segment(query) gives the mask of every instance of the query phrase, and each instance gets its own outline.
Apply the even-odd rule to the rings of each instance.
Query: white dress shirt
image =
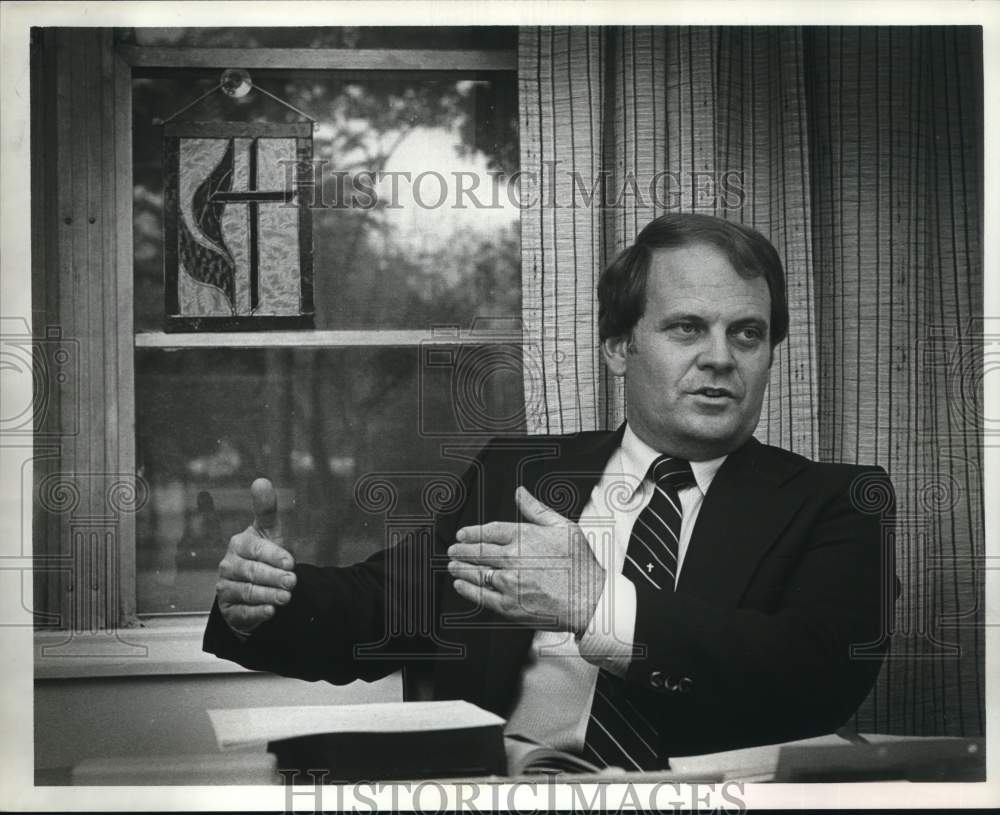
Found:
[[[522,734],[551,747],[577,752],[582,749],[599,668],[623,677],[629,666],[636,622],[636,593],[632,581],[620,573],[634,521],[652,498],[654,484],[644,476],[660,453],[643,443],[627,425],[620,446],[611,456],[578,521],[599,563],[605,570],[605,586],[588,629],[579,639],[566,632],[537,631],[534,637],[513,711],[506,727],[506,734]],[[696,485],[679,490],[682,518],[677,571],[678,578],[703,499],[725,456],[707,461],[691,462]]]

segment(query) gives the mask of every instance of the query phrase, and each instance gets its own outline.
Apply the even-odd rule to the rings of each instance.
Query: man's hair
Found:
[[[703,244],[714,247],[725,255],[735,270],[744,278],[763,276],[770,292],[771,304],[769,339],[772,348],[784,340],[787,334],[789,319],[784,272],[779,256],[770,242],[758,232],[744,225],[708,215],[689,213],[670,213],[654,219],[638,235],[634,244],[623,251],[602,273],[598,286],[600,340],[630,336],[645,310],[647,281],[653,252],[659,249],[669,249]]]

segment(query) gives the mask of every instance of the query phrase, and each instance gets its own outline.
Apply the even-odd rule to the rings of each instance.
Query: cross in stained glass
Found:
[[[308,210],[298,205],[297,176],[288,170],[311,156],[311,130],[309,124],[283,125],[268,123],[212,123],[204,124],[168,125],[165,129],[165,238],[167,330],[230,330],[312,326],[311,235]]]
[[[247,204],[248,210],[249,286],[250,311],[256,310],[259,304],[259,247],[260,203],[282,203],[287,205],[295,200],[295,191],[288,188],[270,191],[258,190],[259,176],[259,139],[252,139],[248,151],[248,189],[243,191],[227,190],[217,190],[209,196],[209,203],[232,203]]]

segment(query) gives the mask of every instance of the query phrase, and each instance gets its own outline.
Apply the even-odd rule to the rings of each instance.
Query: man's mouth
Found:
[[[712,398],[735,398],[735,394],[731,391],[725,388],[702,387],[694,391],[694,394],[706,396]]]

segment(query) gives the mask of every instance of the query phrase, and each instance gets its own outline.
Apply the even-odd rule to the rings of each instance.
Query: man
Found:
[[[609,372],[624,379],[628,422],[615,432],[498,440],[486,447],[464,478],[465,500],[458,509],[438,517],[433,542],[408,541],[349,568],[298,566],[284,549],[251,528],[229,542],[204,648],[252,668],[337,683],[380,677],[402,666],[431,665],[434,698],[464,698],[508,718],[507,731],[580,753],[598,763],[643,769],[667,766],[668,757],[806,737],[835,730],[848,719],[872,687],[884,652],[892,601],[891,487],[882,469],[818,463],[754,440],[775,347],[787,336],[788,317],[783,269],[774,248],[754,230],[704,215],[672,214],[654,220],[606,270],[599,284],[601,345]]]

